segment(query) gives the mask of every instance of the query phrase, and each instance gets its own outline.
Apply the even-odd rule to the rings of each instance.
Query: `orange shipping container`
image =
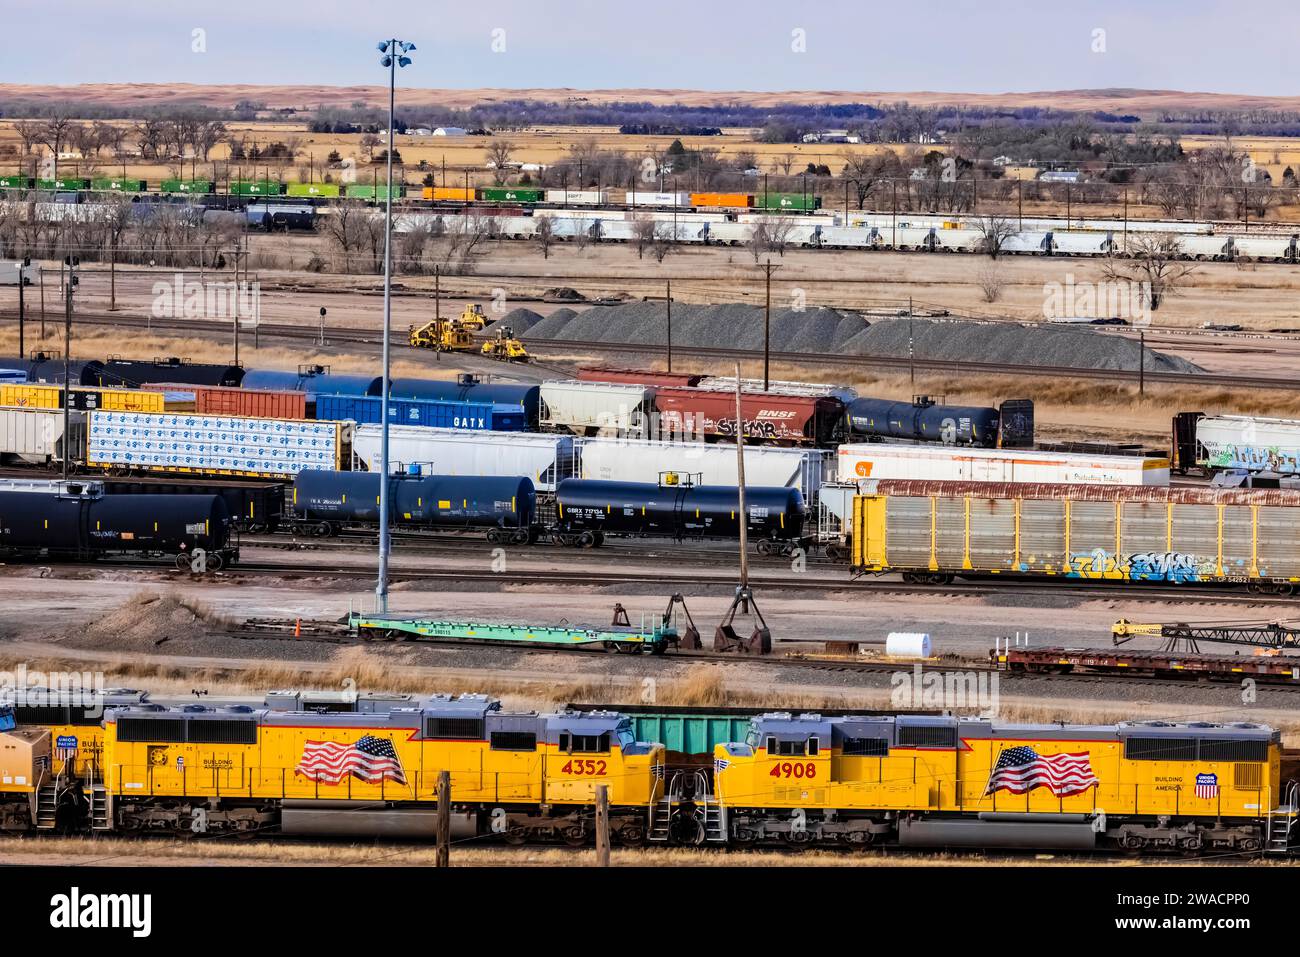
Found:
[[[156,391],[193,393],[195,397],[194,410],[197,414],[302,420],[307,418],[306,409],[306,396],[304,392],[247,390],[238,388],[200,386],[184,384],[151,384],[145,387]]]
[[[691,193],[690,198],[690,206],[697,207],[749,208],[754,206],[754,198],[753,194],[728,193]]]
[[[473,202],[477,199],[475,188],[426,187],[423,192],[424,198],[440,201]]]

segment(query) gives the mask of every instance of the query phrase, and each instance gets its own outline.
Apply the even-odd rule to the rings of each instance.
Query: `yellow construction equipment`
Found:
[[[520,340],[514,337],[512,331],[509,327],[502,327],[497,329],[495,338],[484,343],[482,347],[482,354],[487,357],[503,361],[522,362],[530,362],[531,358]]]
[[[456,320],[443,320],[435,319],[419,327],[409,327],[409,342],[412,347],[433,349],[439,352],[472,352],[474,348],[472,334]]]
[[[486,315],[481,305],[477,304],[468,304],[457,321],[461,327],[471,333],[481,332],[490,321]]]

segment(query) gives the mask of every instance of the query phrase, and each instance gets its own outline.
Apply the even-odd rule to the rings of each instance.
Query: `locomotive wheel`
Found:
[[[521,827],[513,827],[504,832],[502,836],[504,843],[514,846],[519,846],[524,844],[527,840],[528,835],[526,829]]]
[[[644,844],[645,840],[645,830],[640,824],[630,823],[625,825],[616,832],[616,835],[622,844],[635,847]]]
[[[181,571],[192,571],[192,564],[189,555],[184,552],[176,554],[175,563],[176,568]]]
[[[587,835],[585,829],[582,825],[573,825],[563,829],[561,835],[565,843],[573,847],[579,847],[584,846],[587,842]]]

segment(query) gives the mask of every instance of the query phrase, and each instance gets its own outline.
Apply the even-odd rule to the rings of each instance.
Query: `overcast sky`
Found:
[[[1072,3],[993,0],[803,0],[642,0],[495,0],[473,3],[426,0],[225,0],[206,4],[183,0],[3,0],[0,36],[0,81],[23,83],[162,82],[354,85],[383,82],[372,44],[392,32],[419,45],[415,65],[404,72],[404,84],[421,87],[641,87],[722,90],[827,90],[1005,92],[1117,87],[1257,94],[1296,94],[1295,44],[1300,34],[1300,7],[1276,2],[1261,6],[1217,0],[1090,0]],[[195,30],[201,30],[206,51],[193,51]],[[796,31],[803,31],[805,52],[795,52]]]

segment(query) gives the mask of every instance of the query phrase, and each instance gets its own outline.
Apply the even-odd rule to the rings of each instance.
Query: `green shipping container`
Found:
[[[306,184],[298,183],[289,183],[287,187],[286,195],[298,197],[337,197],[341,194],[339,184],[316,183]]]
[[[56,180],[37,179],[36,188],[42,190],[65,191],[74,191],[89,190],[91,186],[91,180],[82,178],[60,178]]]
[[[0,177],[0,189],[10,189],[27,190],[33,188],[34,182],[34,178],[23,176],[7,176],[5,177]]]
[[[539,203],[543,201],[545,191],[541,189],[523,189],[503,187],[488,187],[480,189],[481,197],[484,201],[491,202],[526,203]]]
[[[164,193],[181,193],[210,194],[216,191],[214,181],[199,181],[165,180],[160,183],[160,191]]]
[[[284,194],[284,184],[271,181],[232,181],[229,185],[229,194],[245,196],[276,196]]]
[[[821,205],[821,199],[811,194],[793,193],[764,193],[758,192],[755,196],[755,205],[759,208],[775,210],[812,211],[819,209]]]
[[[345,185],[344,194],[347,198],[365,200],[386,199],[386,187],[382,185],[377,186],[373,184],[352,183]],[[393,199],[402,198],[405,194],[405,189],[402,184],[394,185],[393,194]]]
[[[142,180],[134,180],[107,178],[94,178],[92,182],[92,189],[99,191],[128,192],[132,193],[147,192],[147,182]]]

